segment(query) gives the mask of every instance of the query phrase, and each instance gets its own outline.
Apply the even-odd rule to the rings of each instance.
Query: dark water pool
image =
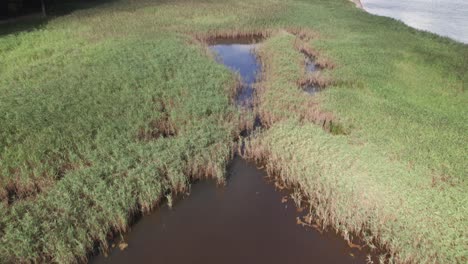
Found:
[[[312,84],[308,84],[303,87],[303,90],[310,95],[314,95],[322,90],[321,89],[321,88],[316,85]]]
[[[194,184],[188,197],[175,203],[171,210],[166,204],[150,215],[142,218],[124,238],[129,247],[122,251],[116,246],[107,257],[99,256],[94,259],[91,263],[237,263],[365,263],[366,254],[356,249],[351,249],[343,239],[333,233],[321,234],[314,229],[298,225],[296,217],[300,216],[288,192],[277,190],[261,170],[239,158],[235,158],[230,166],[226,187],[220,187],[210,180]]]
[[[314,58],[313,58],[306,54],[304,54],[305,58],[305,69],[307,74],[310,74],[316,72],[320,70],[320,68],[315,62]],[[321,88],[315,84],[311,83],[307,83],[302,87],[304,91],[310,95],[314,95],[322,90],[321,89]]]
[[[309,73],[310,73],[314,72],[318,70],[318,67],[315,62],[312,58],[308,58],[307,56],[305,64],[306,68],[306,72]]]

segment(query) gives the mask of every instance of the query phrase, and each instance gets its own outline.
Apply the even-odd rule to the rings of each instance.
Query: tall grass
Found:
[[[337,56],[319,48],[324,38],[312,33],[304,34],[290,29],[290,33],[284,31],[270,37],[258,51],[265,65],[260,89],[257,108],[268,128],[253,135],[245,144],[245,156],[265,166],[269,174],[294,187],[298,186],[305,194],[310,205],[312,220],[325,228],[331,227],[351,241],[354,235],[363,238],[368,246],[385,250],[389,255],[382,257],[388,261],[400,263],[443,263],[462,262],[467,258],[466,241],[467,234],[464,228],[467,224],[466,165],[462,160],[468,151],[463,143],[467,138],[461,127],[466,127],[466,109],[461,102],[466,102],[466,95],[457,88],[464,81],[456,76],[436,75],[437,71],[426,65],[413,65],[420,68],[419,74],[430,76],[432,82],[444,82],[447,87],[437,100],[431,92],[431,84],[417,74],[407,76],[402,73],[395,80],[384,74],[379,81],[392,88],[393,93],[412,93],[402,101],[394,99],[390,94],[372,93],[368,91],[382,86],[372,74],[364,82],[364,77],[355,75],[355,71],[368,71],[374,73],[374,65],[363,64],[345,65],[346,60]],[[311,97],[299,88],[303,80],[310,81],[304,72],[304,49],[313,51],[305,52],[327,65],[336,65],[315,74],[312,78],[329,80],[320,94]],[[400,83],[402,79],[413,82],[414,90],[410,92],[397,89],[412,89]],[[454,112],[444,111],[444,105],[449,101]],[[447,61],[457,61],[457,53],[453,52],[452,57],[445,57]],[[423,87],[427,92],[417,91]],[[388,99],[385,104],[380,97]],[[378,83],[367,83],[372,79]],[[438,122],[451,126],[440,126]],[[434,163],[435,156],[440,160]]]
[[[2,139],[8,140],[2,144],[2,187],[13,188],[14,197],[4,197],[4,202],[11,205],[2,207],[2,246],[0,259],[15,261],[24,260],[72,262],[76,256],[84,257],[97,241],[105,247],[108,230],[124,230],[132,211],[151,209],[164,194],[185,189],[190,177],[214,177],[222,181],[226,162],[231,154],[232,135],[236,128],[236,113],[229,103],[226,88],[234,80],[227,70],[205,57],[199,48],[187,47],[182,40],[169,36],[148,41],[122,40],[107,41],[81,48],[77,52],[66,57],[47,58],[47,63],[31,65],[29,69],[2,75],[2,112],[9,114],[2,116]],[[169,121],[177,130],[177,135],[171,135],[163,130]],[[139,136],[141,131],[155,136],[143,140]]]
[[[263,80],[259,85],[257,109],[269,131],[257,134],[250,141],[249,156],[267,164],[270,172],[301,186],[313,205],[318,222],[335,228],[343,234],[361,234],[371,246],[377,243],[387,248],[397,262],[464,262],[467,258],[466,241],[467,205],[466,184],[467,100],[466,92],[468,47],[452,41],[410,29],[399,22],[366,14],[345,0],[185,1],[115,0],[45,21],[36,30],[17,31],[1,28],[0,32],[14,32],[0,36],[0,246],[0,259],[4,262],[50,262],[69,263],[84,259],[96,244],[105,251],[109,233],[124,231],[132,214],[152,209],[162,197],[184,191],[192,177],[213,177],[221,181],[240,127],[248,123],[230,103],[235,79],[228,71],[208,56],[197,40],[212,36],[254,33],[271,36],[259,50],[264,66]],[[304,75],[304,53],[315,57],[324,68],[318,76]],[[326,89],[315,97],[308,96],[299,87],[302,81],[321,83]]]

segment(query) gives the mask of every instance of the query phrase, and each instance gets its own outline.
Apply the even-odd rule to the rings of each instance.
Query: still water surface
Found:
[[[378,15],[391,17],[402,21],[406,24],[417,29],[428,31],[443,36],[449,37],[460,42],[468,44],[468,0],[361,0],[362,5],[367,12]]]
[[[236,100],[236,104],[241,107],[252,108],[253,104],[254,90],[253,85],[256,81],[258,74],[260,73],[261,67],[254,52],[257,45],[252,43],[224,43],[220,44],[211,45],[210,47],[217,57],[217,61],[225,66],[232,71],[240,75],[242,82],[241,88],[237,91]]]
[[[300,263],[366,263],[366,252],[350,248],[342,238],[332,232],[321,234],[314,229],[298,225],[295,218],[299,215],[293,202],[288,196],[288,192],[276,190],[273,184],[265,177],[265,173],[243,159],[235,158],[230,166],[226,187],[217,187],[213,181],[205,181],[194,184],[190,196],[175,203],[174,208],[170,209],[165,205],[150,215],[142,218],[124,238],[129,247],[122,251],[116,246],[108,257],[98,256],[90,262],[96,264],[158,263],[173,264],[185,264],[189,263],[212,264],[266,263],[271,264]]]

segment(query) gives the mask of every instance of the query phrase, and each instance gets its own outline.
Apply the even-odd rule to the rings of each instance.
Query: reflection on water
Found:
[[[242,107],[251,108],[253,103],[252,99],[253,99],[254,90],[252,86],[255,82],[260,69],[260,65],[254,53],[254,50],[257,44],[234,44],[219,44],[210,46],[210,47],[218,57],[219,62],[223,64],[233,71],[239,73],[242,79],[242,86],[237,95],[236,104]]]
[[[453,39],[464,43],[468,43],[468,0],[380,0],[361,0],[365,10],[373,14],[391,17],[398,19],[410,26],[418,29],[432,32],[440,35],[449,37]]]
[[[318,67],[313,59],[306,55],[306,61],[305,63],[306,73],[313,73],[319,70],[319,67]],[[313,83],[307,83],[303,86],[303,90],[307,93],[311,95],[315,95],[317,93],[321,91],[320,87]]]
[[[259,69],[259,65],[256,57],[253,52],[256,45],[254,44],[219,44],[211,46],[211,48],[219,57],[219,62],[225,65],[231,70],[235,72],[239,72],[241,76],[244,83],[248,85],[253,84],[256,80],[256,74]]]
[[[306,60],[305,67],[306,65],[306,70],[309,74],[310,73],[314,72],[318,70],[318,68],[314,61],[312,59],[308,58]]]

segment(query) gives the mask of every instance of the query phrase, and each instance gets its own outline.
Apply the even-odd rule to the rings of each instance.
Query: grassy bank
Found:
[[[446,73],[437,75],[433,68],[404,60],[394,62],[398,65],[409,63],[412,67],[405,67],[403,72],[374,76],[375,66],[384,64],[389,58],[373,57],[366,63],[364,53],[352,71],[347,72],[337,54],[316,51],[321,41],[314,42],[313,37],[316,33],[305,30],[292,32],[283,31],[266,40],[259,52],[264,64],[263,81],[260,85],[258,112],[269,128],[248,140],[246,156],[266,166],[268,172],[290,185],[300,186],[311,205],[311,216],[313,221],[325,227],[330,226],[350,240],[357,236],[363,238],[370,247],[384,248],[391,254],[386,257],[395,262],[442,263],[463,262],[467,255],[466,240],[466,168],[464,161],[466,154],[466,98],[461,81],[454,72],[452,80]],[[339,65],[311,74],[304,73],[304,49],[309,54],[315,54],[320,65]],[[309,96],[299,87],[303,80],[309,80],[318,85],[325,84],[325,89],[319,95]],[[446,85],[446,90],[430,86],[432,82]],[[409,69],[419,68],[418,74],[405,75]],[[415,84],[414,90],[402,84],[402,80]],[[375,86],[369,85],[370,80],[376,82]],[[373,63],[378,58],[382,58],[381,62]],[[452,60],[458,59],[454,52]],[[364,74],[355,76],[360,70]],[[428,77],[432,81],[426,84]]]
[[[226,69],[212,62],[201,48],[188,46],[183,39],[170,35],[141,39],[107,39],[94,43],[84,40],[78,44],[70,32],[43,31],[3,37],[0,45],[13,48],[2,53],[2,61],[9,62],[2,69],[1,92],[1,124],[1,173],[2,201],[0,227],[1,242],[0,259],[7,262],[31,261],[73,262],[77,257],[83,259],[97,242],[105,249],[109,231],[124,231],[133,212],[150,210],[161,198],[185,190],[190,177],[214,177],[223,180],[225,166],[231,154],[232,138],[237,134],[237,113],[230,103],[227,90],[233,86],[234,79]]]
[[[250,139],[248,156],[267,164],[269,171],[282,177],[286,182],[299,184],[311,202],[316,220],[326,226],[332,226],[343,234],[361,234],[370,245],[377,244],[386,248],[397,262],[461,263],[467,260],[467,157],[468,99],[466,94],[468,47],[427,33],[418,32],[390,19],[372,16],[354,8],[353,3],[344,0],[236,1],[123,1],[110,1],[42,22],[40,26],[16,25],[16,31],[1,24],[0,50],[0,158],[0,259],[6,262],[30,261],[71,262],[84,259],[96,244],[105,250],[109,231],[125,231],[130,214],[136,211],[147,211],[165,196],[187,188],[190,177],[216,176],[221,182],[238,128],[238,111],[230,105],[229,93],[235,78],[208,56],[193,37],[238,32],[268,32],[271,36],[259,50],[265,70],[259,89],[258,109],[268,129]],[[308,76],[304,73],[302,49],[307,49],[325,67],[319,75]],[[318,96],[310,97],[301,90],[299,82],[308,79],[327,87]]]

